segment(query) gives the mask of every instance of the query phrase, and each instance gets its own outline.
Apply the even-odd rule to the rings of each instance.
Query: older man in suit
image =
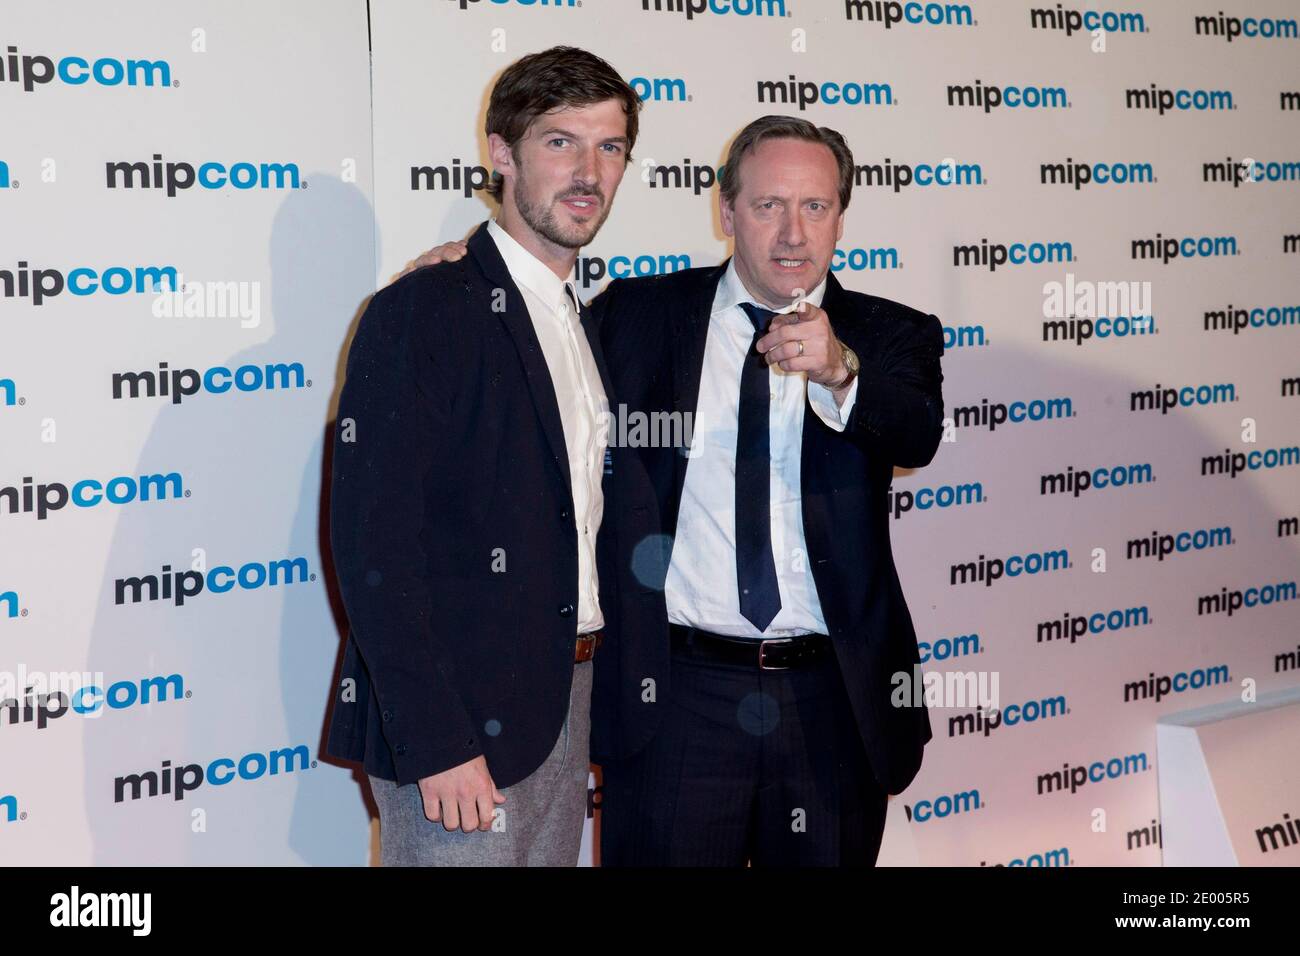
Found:
[[[720,218],[735,255],[716,267],[612,283],[596,301],[611,379],[630,409],[693,415],[691,456],[660,448],[639,449],[656,502],[659,532],[672,540],[662,583],[667,615],[658,640],[631,645],[611,632],[612,653],[597,668],[593,748],[603,767],[602,860],[606,864],[760,865],[864,865],[876,861],[889,793],[900,792],[914,778],[931,731],[925,707],[891,707],[891,678],[919,661],[915,632],[892,560],[886,498],[894,466],[920,467],[932,460],[942,435],[942,330],[937,318],[881,298],[844,290],[829,270],[851,195],[855,163],[838,132],[790,117],[767,116],[744,128],[731,146],[720,183]],[[638,685],[648,674],[659,678],[658,701],[647,705]],[[608,523],[611,536],[635,516],[617,515]]]

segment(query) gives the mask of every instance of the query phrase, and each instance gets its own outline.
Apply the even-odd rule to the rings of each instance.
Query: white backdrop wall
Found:
[[[0,501],[0,590],[17,596],[0,607],[0,651],[7,674],[88,673],[81,714],[11,723],[12,709],[0,711],[0,797],[13,796],[13,813],[0,812],[0,852],[7,863],[358,863],[367,859],[369,839],[361,794],[349,771],[317,763],[339,636],[322,571],[319,507],[322,455],[346,335],[375,278],[366,5],[355,1],[247,3],[141,3],[123,13],[96,2],[6,4],[0,37],[21,55],[167,64],[115,85],[53,81],[27,91],[7,73],[0,87],[10,188],[0,191],[0,269],[94,270],[115,284],[110,268],[143,266],[173,266],[187,283],[241,283],[243,309],[216,301],[169,318],[149,291],[36,297],[0,292],[0,377],[14,381],[15,403],[0,407],[0,488],[76,483],[127,477],[150,498],[119,482],[110,501],[38,514]],[[172,396],[114,395],[114,374],[160,370],[251,369],[239,381],[277,386]],[[222,164],[203,175],[214,185],[252,163],[255,186],[169,189],[152,175],[153,155],[168,163]],[[271,568],[287,558],[298,562],[273,585],[225,587],[219,568]],[[202,568],[204,591],[180,602],[162,597],[162,579]],[[139,161],[149,167],[126,187],[120,174],[110,189],[108,163]],[[156,601],[127,587],[119,604],[117,581],[150,575],[158,582]],[[127,786],[118,800],[118,777],[154,772],[158,795]],[[201,768],[204,782],[193,789],[164,785],[179,768]],[[295,753],[272,774],[270,754],[286,747]],[[264,181],[262,163],[292,167]],[[245,771],[225,783],[224,757]],[[80,288],[100,284],[82,273]]]
[[[1002,723],[967,705],[931,709],[934,737],[916,782],[892,802],[882,864],[1156,865],[1160,862],[1154,725],[1158,715],[1298,683],[1300,553],[1300,349],[1300,48],[1293,4],[1261,0],[1205,9],[1172,0],[1076,9],[1003,0],[940,5],[818,0],[511,0],[336,0],[330,3],[146,4],[127,22],[90,3],[23,4],[5,12],[0,103],[9,130],[0,154],[0,268],[13,276],[0,301],[0,662],[13,673],[91,672],[110,692],[104,705],[39,723],[40,707],[0,709],[0,853],[18,862],[365,862],[369,852],[366,805],[355,771],[318,761],[341,623],[332,608],[320,508],[322,452],[350,327],[367,294],[433,242],[463,236],[488,215],[483,114],[493,78],[519,55],[564,42],[602,54],[646,97],[641,138],[608,222],[579,265],[592,295],[612,276],[714,264],[727,255],[712,183],[733,134],[765,112],[796,114],[843,131],[861,168],[835,267],[841,283],[937,313],[947,329],[944,398],[955,425],[929,468],[895,475],[893,549],[929,672],[997,674]],[[258,283],[261,317],[165,317],[150,293],[35,296],[33,270],[174,265],[188,279]],[[1107,325],[1130,334],[1056,337],[1044,315],[1045,283],[1135,282],[1151,292]],[[113,373],[159,370],[228,368],[249,390],[113,399]],[[38,510],[38,487],[119,476],[163,499]],[[264,572],[285,581],[153,601],[117,600],[117,581],[151,574],[191,590],[226,565],[256,585]],[[261,180],[261,164],[296,164],[299,183],[186,189],[167,196],[168,161]],[[94,60],[166,60],[171,86],[98,82]],[[89,81],[25,82],[47,71],[22,55],[86,58]],[[163,188],[109,186],[112,163],[152,162],[157,153]],[[164,795],[118,798],[119,778],[152,770]],[[1146,558],[1129,546],[1153,536],[1188,548]],[[1015,558],[1042,563],[1036,573],[979,574]],[[1171,387],[1191,404],[1141,409]],[[1241,313],[1240,328],[1218,329],[1213,312]],[[1227,455],[1245,466],[1229,477],[1208,456]],[[1074,490],[1101,472],[1123,484]],[[1217,611],[1234,594],[1257,605]]]

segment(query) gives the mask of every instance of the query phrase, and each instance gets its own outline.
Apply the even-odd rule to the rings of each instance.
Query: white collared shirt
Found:
[[[564,433],[578,536],[579,597],[577,631],[580,635],[604,626],[599,600],[596,560],[596,539],[603,513],[602,479],[607,429],[601,425],[608,420],[609,406],[591,348],[565,287],[571,288],[574,302],[578,302],[574,271],[563,281],[492,219],[487,226],[511,276],[523,296],[553,384]]]
[[[802,435],[806,400],[826,426],[843,432],[856,399],[858,379],[853,382],[842,406],[837,406],[830,388],[808,380],[805,372],[785,372],[776,365],[769,367],[770,394],[769,415],[771,464],[771,536],[782,607],[765,632],[760,632],[740,613],[736,566],[735,500],[735,462],[741,373],[755,330],[739,303],[757,302],[739,278],[732,260],[717,287],[709,322],[697,406],[692,427],[691,454],[686,471],[665,590],[669,621],[728,636],[766,638],[827,632],[806,549],[801,502]],[[805,300],[820,307],[826,286],[825,277]],[[795,311],[793,304],[781,312]]]

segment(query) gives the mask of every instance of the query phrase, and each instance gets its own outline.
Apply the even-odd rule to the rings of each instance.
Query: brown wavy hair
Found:
[[[642,104],[639,96],[607,61],[583,49],[569,46],[556,46],[546,50],[522,57],[503,72],[493,87],[486,117],[485,132],[498,134],[509,144],[517,162],[519,158],[517,146],[536,117],[557,108],[586,106],[612,99],[621,101],[627,120],[628,148],[624,160],[630,162],[639,127],[638,117]],[[486,192],[500,203],[502,197],[503,177],[494,170]]]

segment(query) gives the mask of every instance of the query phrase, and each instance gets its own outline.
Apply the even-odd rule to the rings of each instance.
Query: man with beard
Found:
[[[607,217],[636,140],[640,99],[605,61],[582,50],[559,47],[522,58],[504,71],[492,91],[486,122],[500,216],[476,229],[463,261],[417,270],[376,294],[357,327],[340,401],[332,478],[331,529],[333,555],[351,629],[326,749],[334,757],[363,762],[379,808],[384,865],[575,865],[586,811],[592,661],[605,626],[595,548],[604,508],[605,428],[610,392],[596,332],[574,288],[576,258]]]

